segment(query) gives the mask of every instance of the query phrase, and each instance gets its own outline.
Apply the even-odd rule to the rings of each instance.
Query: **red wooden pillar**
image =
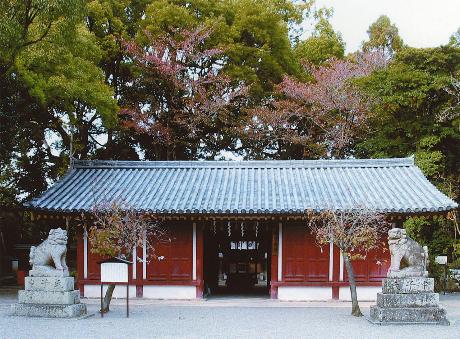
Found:
[[[77,241],[77,279],[78,287],[80,291],[80,296],[84,297],[84,282],[83,284],[84,276],[84,247],[83,232],[83,228],[81,227],[77,227],[76,233]]]
[[[340,255],[340,251],[338,247],[334,245],[333,248],[333,264],[334,262],[333,269],[333,277],[332,281],[335,282],[339,282],[340,280],[340,265],[341,265],[340,261],[341,257]],[[332,299],[337,300],[339,299],[339,286],[333,286],[332,289]]]
[[[204,289],[203,270],[203,256],[204,248],[203,229],[203,225],[194,223],[193,226],[196,231],[196,277],[197,287],[196,292],[197,290],[196,297],[198,298],[202,298]],[[193,236],[192,239],[193,242]]]
[[[136,249],[136,258],[134,258],[135,262],[134,265],[136,265],[136,278],[135,282],[136,286],[136,297],[141,298],[143,297],[143,284],[144,280],[143,278],[144,274],[143,269],[143,265],[142,261],[137,260],[137,258],[143,258],[143,248],[138,246]]]
[[[278,261],[279,239],[279,233],[278,224],[275,224],[272,229],[272,235],[271,268],[270,293],[270,299],[277,299],[278,291]]]

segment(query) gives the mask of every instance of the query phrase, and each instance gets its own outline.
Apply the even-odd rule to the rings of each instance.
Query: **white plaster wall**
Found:
[[[357,292],[358,300],[363,301],[375,301],[377,297],[377,293],[383,292],[382,291],[382,287],[380,286],[357,286]],[[339,300],[346,301],[351,301],[351,297],[350,290],[349,286],[344,286],[339,288]]]
[[[321,301],[328,300],[332,299],[332,287],[302,286],[278,286],[278,299],[288,301]]]
[[[84,297],[89,298],[100,298],[100,285],[95,285],[85,284],[84,287]],[[113,293],[113,298],[126,298],[126,285],[116,285],[115,289]],[[136,296],[136,286],[134,285],[130,285],[129,288],[129,297],[131,298],[135,298]],[[108,287],[108,285],[104,285],[103,291],[103,295],[105,295],[105,293]]]
[[[153,285],[143,285],[143,297],[149,299],[196,299],[196,286],[173,286],[169,285],[165,286]]]

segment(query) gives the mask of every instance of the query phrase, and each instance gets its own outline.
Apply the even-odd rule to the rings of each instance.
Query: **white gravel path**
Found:
[[[176,302],[137,300],[132,301],[130,319],[125,318],[124,300],[115,300],[109,314],[101,319],[99,315],[80,320],[25,318],[9,316],[9,305],[15,301],[15,293],[0,292],[0,338],[168,338],[344,338],[460,338],[460,294],[441,296],[441,302],[447,308],[449,318],[454,323],[450,326],[415,325],[405,326],[380,326],[372,325],[363,318],[356,318],[349,315],[350,311],[349,303],[285,303],[260,299],[252,300],[243,299],[239,300],[181,301]],[[97,300],[86,300],[90,314],[97,312]],[[367,315],[369,303],[363,303],[363,310]]]

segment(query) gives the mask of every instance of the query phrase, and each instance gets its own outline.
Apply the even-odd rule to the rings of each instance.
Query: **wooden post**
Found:
[[[283,277],[283,269],[282,265],[283,261],[283,224],[280,222],[279,221],[278,228],[278,276],[278,281],[282,281]]]
[[[103,316],[103,285],[101,282],[100,293],[100,307],[101,319]]]
[[[136,297],[138,298],[142,298],[143,296],[143,262],[138,260],[137,259],[138,254],[141,253],[140,255],[142,256],[142,247],[136,247],[136,261],[132,264],[137,266],[136,267]]]
[[[271,275],[270,282],[271,286],[270,287],[270,298],[273,299],[277,299],[277,296],[278,288],[276,283],[278,282],[278,245],[279,247],[278,240],[279,240],[278,227],[273,227],[277,224],[274,224],[272,229],[272,239],[271,262]]]
[[[77,275],[78,287],[80,291],[80,296],[83,297],[84,295],[84,284],[83,280],[85,279],[84,274],[84,259],[85,261],[84,254],[84,246],[83,231],[79,226],[76,231],[77,237]]]
[[[337,246],[334,245],[333,248],[334,263],[333,272],[333,281],[337,283],[340,279],[340,268],[342,264],[343,266],[343,261],[341,264],[341,259],[344,260],[341,256],[340,251]],[[339,300],[339,293],[340,289],[339,286],[333,286],[332,289],[332,299],[337,300]]]
[[[197,291],[196,298],[202,298],[204,290],[203,271],[203,240],[204,242],[203,235],[203,224],[198,224],[196,228],[196,273]]]

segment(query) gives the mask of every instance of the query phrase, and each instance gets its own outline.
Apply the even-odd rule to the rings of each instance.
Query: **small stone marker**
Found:
[[[427,277],[427,270],[426,272],[428,254],[426,248],[422,248],[419,244],[405,234],[405,230],[395,228],[389,231],[389,241],[391,257],[391,263],[387,278],[383,280],[382,293],[377,293],[377,305],[371,306],[370,313],[370,322],[381,325],[394,324],[429,324],[450,325],[446,317],[446,311],[439,306],[439,294],[434,292],[434,279]],[[402,263],[405,268],[400,268]]]
[[[18,291],[18,296],[19,302],[11,306],[12,315],[34,317],[47,317],[66,318],[79,317],[86,314],[86,305],[80,302],[79,291],[74,289],[74,277],[69,277],[68,269],[65,262],[66,247],[67,241],[67,232],[59,228],[51,230],[49,236],[43,243],[36,247],[31,247],[30,262],[33,266],[30,272],[30,276],[25,278],[25,290]]]

